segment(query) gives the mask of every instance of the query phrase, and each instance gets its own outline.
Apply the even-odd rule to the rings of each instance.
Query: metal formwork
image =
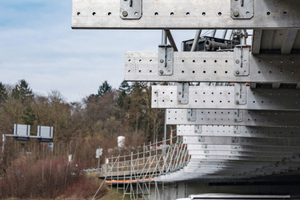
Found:
[[[140,164],[140,157],[131,156],[130,161],[126,160],[117,162],[116,171],[111,165],[110,177],[124,175],[124,181],[129,181],[123,191],[129,191],[131,199],[149,198],[151,182],[168,182],[188,180],[219,181],[227,181],[257,177],[263,177],[298,170],[300,165],[300,136],[299,132],[300,100],[300,75],[299,70],[300,54],[300,2],[296,0],[275,1],[271,0],[221,0],[199,1],[160,0],[156,1],[146,0],[112,0],[104,3],[91,0],[73,0],[72,15],[72,29],[163,29],[163,36],[157,52],[127,52],[125,56],[125,81],[170,82],[166,85],[157,85],[152,87],[152,108],[166,108],[165,124],[170,125],[177,125],[177,135],[183,139],[166,147],[162,154],[156,152],[155,156],[148,151],[147,156],[143,155],[143,162]],[[220,48],[203,48],[207,51],[195,52],[179,52],[169,29],[198,29],[190,49],[195,51],[202,29],[211,29],[210,46],[215,44]],[[224,44],[214,40],[218,29],[225,29],[223,36]],[[130,167],[120,173],[120,164],[123,168],[127,161]],[[229,48],[228,41],[235,43],[233,48]],[[163,199],[163,192],[154,196]],[[225,37],[230,28],[231,37]],[[246,29],[252,29],[250,35]],[[156,183],[154,188],[159,192]],[[250,36],[252,41],[246,42]],[[169,38],[170,45],[166,44]]]

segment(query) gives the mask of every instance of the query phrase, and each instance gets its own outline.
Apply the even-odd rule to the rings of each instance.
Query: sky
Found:
[[[52,90],[56,90],[60,92],[67,102],[81,101],[82,99],[91,94],[96,94],[100,85],[106,80],[115,88],[118,88],[120,84],[124,79],[124,59],[126,51],[157,51],[161,38],[161,30],[155,30],[71,30],[71,20],[72,0],[0,0],[0,83],[14,85],[20,80],[24,79],[28,82],[30,87],[35,93],[43,95],[49,94]],[[173,36],[179,48],[181,41],[193,38],[196,31],[172,31]]]

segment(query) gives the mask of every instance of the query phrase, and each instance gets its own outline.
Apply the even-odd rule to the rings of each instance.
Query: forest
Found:
[[[42,160],[66,158],[71,154],[79,169],[97,168],[97,161],[95,154],[96,149],[100,147],[104,149],[101,158],[101,163],[104,163],[105,157],[111,156],[107,150],[117,147],[117,136],[125,136],[125,148],[123,154],[128,154],[132,151],[136,150],[136,147],[155,140],[161,141],[163,136],[164,113],[164,109],[151,109],[151,84],[142,82],[129,83],[123,80],[118,89],[114,88],[106,81],[99,85],[98,91],[83,98],[81,102],[66,102],[63,95],[58,91],[52,91],[47,95],[36,94],[30,87],[29,83],[24,80],[20,80],[14,85],[9,85],[0,82],[0,130],[1,134],[13,134],[13,128],[14,124],[26,124],[31,125],[31,135],[36,135],[38,125],[47,126],[53,126],[53,149],[49,148],[47,143],[40,143],[32,139],[28,142],[14,141],[12,137],[7,137],[5,144],[5,150],[1,154],[0,158],[1,166],[0,176],[5,177],[8,172],[19,162],[28,161],[27,156],[36,163]]]

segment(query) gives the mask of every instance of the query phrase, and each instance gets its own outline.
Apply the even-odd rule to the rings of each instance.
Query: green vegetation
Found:
[[[6,85],[0,82],[0,134],[13,134],[13,124],[27,124],[31,125],[31,134],[36,134],[37,125],[54,126],[54,146],[52,151],[46,143],[38,143],[34,140],[27,142],[14,142],[11,138],[7,138],[4,153],[0,153],[0,198],[16,197],[21,198],[52,198],[62,195],[75,185],[84,182],[90,184],[89,180],[79,177],[76,180],[71,177],[59,176],[65,180],[70,180],[70,184],[65,184],[62,191],[56,189],[53,193],[48,193],[43,189],[32,191],[28,189],[21,191],[25,183],[18,173],[22,167],[25,167],[22,171],[32,175],[28,180],[35,179],[37,185],[43,188],[47,188],[47,184],[53,184],[51,180],[56,183],[62,180],[58,179],[49,179],[50,183],[41,181],[40,177],[33,177],[31,170],[44,174],[46,173],[45,168],[38,172],[38,168],[44,165],[41,163],[53,162],[57,159],[62,159],[62,165],[56,170],[71,170],[75,165],[77,170],[97,167],[97,159],[95,159],[95,151],[99,146],[104,149],[101,158],[101,163],[104,163],[105,157],[112,156],[112,151],[108,154],[108,149],[117,147],[117,137],[122,135],[126,137],[125,142],[126,149],[113,151],[115,155],[120,154],[128,154],[139,146],[150,141],[162,140],[163,128],[164,110],[160,109],[151,109],[151,89],[150,85],[142,82],[131,84],[123,81],[118,89],[113,89],[106,80],[99,86],[99,90],[83,99],[81,102],[66,102],[60,91],[53,91],[46,96],[34,93],[25,80],[21,80],[14,86]],[[72,162],[73,166],[64,163],[70,154],[72,154],[74,161]],[[51,178],[55,172],[55,167],[48,169],[52,172],[47,172]],[[20,188],[20,193],[15,193],[12,189],[14,187]],[[83,186],[78,186],[80,192]],[[35,186],[28,184],[33,188],[38,188]],[[11,190],[6,186],[10,184]],[[27,168],[25,166],[33,166]]]

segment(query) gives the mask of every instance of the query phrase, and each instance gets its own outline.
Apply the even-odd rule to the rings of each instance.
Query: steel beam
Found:
[[[294,111],[291,112],[287,111],[270,111],[248,110],[242,110],[240,116],[237,116],[238,111],[222,110],[218,109],[214,110],[206,110],[196,109],[196,121],[189,121],[187,117],[187,109],[167,109],[167,119],[166,123],[169,125],[226,125],[253,126],[276,127],[299,127],[300,123],[299,115],[300,117],[300,112]]]
[[[252,89],[248,87],[244,90],[237,92],[234,86],[190,86],[188,96],[189,101],[188,104],[178,103],[177,86],[166,86],[158,85],[156,86],[152,86],[152,108],[179,108],[184,109],[190,108],[195,109],[199,108],[204,109],[238,109],[261,110],[285,110],[296,111],[300,110],[300,91],[295,89],[280,89],[276,90],[272,89]],[[240,98],[245,92],[245,98]]]
[[[300,142],[300,139],[288,138],[249,138],[241,137],[235,136],[237,137],[216,136],[183,136],[183,143],[186,144],[195,144],[216,145],[241,145],[262,146],[266,145],[271,146],[298,146]]]
[[[284,54],[290,54],[293,47],[298,33],[298,29],[289,29],[286,35],[281,49],[281,53]]]
[[[278,146],[266,145],[262,146],[248,145],[217,145],[197,144],[188,144],[187,147],[188,150],[191,151],[197,150],[201,151],[205,151],[209,152],[214,151],[236,151],[255,152],[275,152],[273,153],[280,152],[300,152],[300,147],[298,146],[288,146],[290,145],[284,146]]]
[[[142,3],[142,10],[132,13],[128,10],[121,9],[120,4],[120,0],[111,0],[104,3],[100,1],[88,0],[72,0],[72,28],[77,29],[257,29],[262,28],[266,29],[287,28],[296,28],[300,27],[300,13],[298,12],[300,8],[300,2],[297,0],[288,0],[279,2],[272,0],[256,0],[254,3],[253,12],[249,10],[253,15],[253,17],[239,19],[244,13],[238,13],[238,17],[232,16],[231,0],[216,0],[204,1],[192,0],[188,2],[177,0],[154,1],[148,0],[140,0],[139,3]]]
[[[271,127],[258,127],[236,126],[224,126],[220,125],[210,126],[206,125],[204,126],[200,126],[202,131],[196,130],[199,126],[191,125],[177,125],[177,135],[182,136],[223,136],[240,137],[244,137],[267,138],[300,138],[300,129],[297,127],[275,127],[277,128]]]
[[[138,81],[173,82],[177,81],[190,82],[245,82],[284,83],[300,83],[300,70],[298,66],[300,62],[300,56],[296,54],[294,55],[276,55],[272,54],[256,55],[249,55],[250,59],[250,70],[248,76],[236,76],[234,69],[234,52],[174,52],[174,71],[172,76],[162,76],[158,70],[158,52],[126,52],[125,57],[125,81]]]

